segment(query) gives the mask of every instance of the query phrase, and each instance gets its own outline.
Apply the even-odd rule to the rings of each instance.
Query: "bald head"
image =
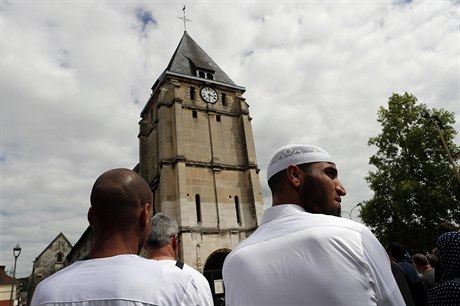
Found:
[[[116,227],[121,228],[125,228],[137,222],[137,217],[140,211],[146,203],[152,204],[152,194],[146,181],[134,171],[127,169],[113,169],[102,174],[95,182],[91,194],[90,199],[94,217],[93,221],[105,228]]]

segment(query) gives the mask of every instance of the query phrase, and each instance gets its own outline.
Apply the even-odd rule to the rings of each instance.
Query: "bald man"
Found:
[[[112,305],[116,306],[135,305],[200,305],[194,280],[188,275],[172,266],[143,258],[138,255],[143,247],[151,229],[152,206],[153,200],[148,183],[134,171],[127,169],[113,169],[102,174],[95,182],[90,196],[91,206],[88,212],[88,220],[93,230],[94,238],[92,247],[87,257],[63,269],[44,280],[37,287],[30,305],[57,305],[61,306],[96,305]]]
[[[315,146],[298,144],[284,146],[274,153],[267,169],[268,184],[272,192],[272,206],[264,212],[262,223],[254,233],[241,243],[226,257],[223,268],[223,277],[225,288],[225,301],[227,306],[310,305],[321,306],[346,305],[361,306],[380,305],[405,305],[391,271],[389,259],[383,247],[371,232],[364,225],[340,217],[342,197],[346,195],[345,189],[338,177],[338,172],[334,159],[325,150]]]

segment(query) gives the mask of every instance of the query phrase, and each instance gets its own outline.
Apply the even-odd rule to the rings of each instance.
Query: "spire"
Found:
[[[186,14],[185,11],[186,7],[185,4],[182,10],[183,12],[183,17],[176,17],[178,18],[182,20],[183,20],[184,24],[184,32],[186,32],[186,22],[191,22],[192,20],[186,18]]]
[[[170,72],[187,76],[200,77],[199,73],[201,72],[206,73],[206,78],[222,83],[235,86],[236,85],[216,63],[211,58],[188,34],[187,32],[184,32],[180,42],[171,59],[166,69],[166,72]],[[211,75],[211,77],[207,76]]]

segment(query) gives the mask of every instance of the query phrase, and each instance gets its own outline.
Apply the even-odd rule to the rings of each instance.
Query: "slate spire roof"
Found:
[[[169,76],[178,76],[201,81],[205,80],[207,84],[218,84],[235,89],[241,92],[245,91],[244,87],[235,84],[227,75],[212,59],[190,36],[185,30],[184,33],[167,67],[155,82],[152,87],[152,93],[151,97],[141,112],[142,117],[150,108],[154,102],[151,98],[161,86],[164,80]],[[201,72],[205,75],[200,75]]]
[[[199,69],[213,73],[213,80],[222,83],[235,86],[236,85],[216,63],[211,58],[185,31],[179,43],[179,44],[172,57],[166,69],[167,72],[171,72],[183,75],[196,77],[196,70]]]

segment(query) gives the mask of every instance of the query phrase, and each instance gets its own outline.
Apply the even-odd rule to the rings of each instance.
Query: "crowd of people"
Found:
[[[460,236],[459,227],[450,223],[443,223],[438,226],[438,234],[437,247],[430,252],[418,253],[410,256],[401,244],[394,242],[388,244],[387,251],[394,267],[402,272],[394,272],[400,290],[407,305],[460,305]]]
[[[446,223],[440,226],[436,250],[429,254],[414,254],[411,258],[400,243],[393,242],[384,247],[365,225],[340,217],[342,197],[347,193],[338,176],[338,171],[333,157],[323,149],[312,145],[287,145],[274,152],[267,169],[267,180],[272,193],[272,206],[265,211],[260,225],[256,231],[238,245],[226,258],[223,269],[226,305],[274,305],[398,305],[460,305],[460,233],[455,225]],[[148,183],[135,172],[127,169],[114,169],[103,173],[95,182],[91,193],[88,219],[94,234],[94,241],[88,256],[47,278],[39,284],[32,299],[31,305],[77,306],[112,305],[212,305],[212,294],[208,283],[202,274],[177,259],[179,227],[174,219],[162,213],[153,216],[153,199]],[[140,252],[145,247],[149,258],[139,257]]]

